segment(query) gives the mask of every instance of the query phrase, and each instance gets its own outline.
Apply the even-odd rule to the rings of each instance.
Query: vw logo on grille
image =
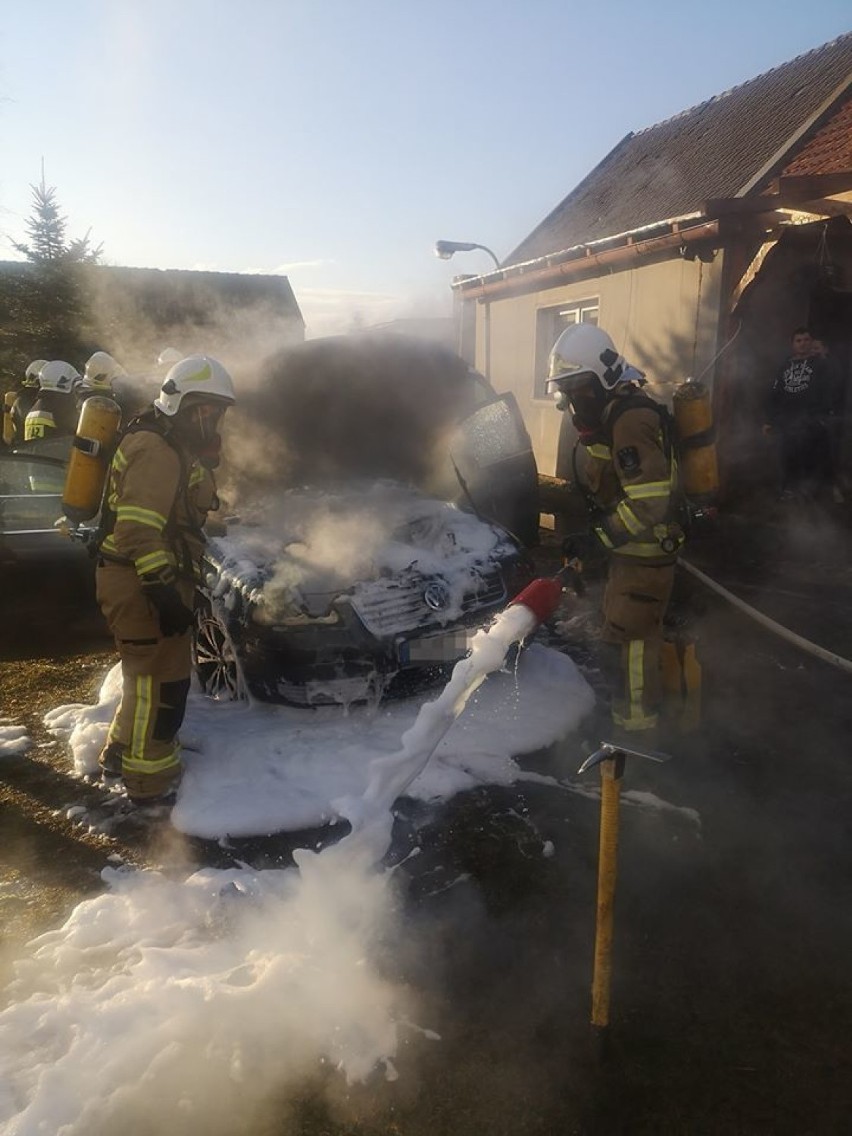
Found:
[[[445,583],[438,581],[432,581],[425,589],[423,593],[423,598],[427,606],[434,611],[441,611],[448,607],[450,600],[450,594],[449,589]]]

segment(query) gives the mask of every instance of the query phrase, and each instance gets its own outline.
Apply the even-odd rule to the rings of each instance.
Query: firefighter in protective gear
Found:
[[[79,392],[81,401],[93,394],[111,396],[115,379],[127,375],[125,370],[109,353],[102,351],[95,351],[86,362]]]
[[[27,367],[20,383],[20,390],[12,405],[10,412],[11,418],[11,426],[13,434],[12,444],[17,445],[25,441],[25,421],[28,414],[38,397],[40,371],[47,361],[42,359],[38,359],[31,362]]]
[[[129,424],[113,457],[108,478],[98,546],[97,598],[116,641],[122,665],[122,695],[99,760],[104,774],[123,777],[129,799],[142,803],[170,799],[180,779],[181,767],[177,733],[182,722],[190,683],[194,596],[205,539],[202,528],[209,511],[218,507],[212,470],[219,465],[221,438],[218,429],[224,411],[235,402],[231,377],[219,361],[206,356],[190,356],[171,368],[154,403]]]
[[[549,360],[548,391],[555,396],[559,409],[569,409],[580,439],[575,452],[575,475],[592,509],[592,533],[608,554],[609,568],[604,598],[602,641],[612,647],[609,660],[613,676],[612,719],[617,730],[648,743],[657,725],[661,696],[660,666],[663,620],[673,584],[675,561],[685,536],[678,514],[677,464],[671,440],[668,411],[641,391],[644,375],[625,361],[606,332],[590,323],[568,327],[556,341]],[[578,459],[584,454],[583,470]]]
[[[38,374],[39,391],[38,396],[26,416],[24,424],[24,441],[28,442],[74,434],[77,416],[74,394],[81,381],[81,376],[71,364],[61,360],[45,362]]]

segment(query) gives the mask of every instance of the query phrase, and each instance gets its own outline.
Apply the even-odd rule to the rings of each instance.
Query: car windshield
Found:
[[[65,473],[62,463],[19,455],[6,454],[0,457],[0,531],[4,535],[30,531],[53,530],[54,523],[62,512],[61,503]]]

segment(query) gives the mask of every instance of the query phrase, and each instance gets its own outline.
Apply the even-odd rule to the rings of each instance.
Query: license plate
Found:
[[[466,630],[456,630],[456,631],[404,641],[399,644],[399,657],[402,664],[442,663],[455,661],[463,657],[468,653],[474,632]]]

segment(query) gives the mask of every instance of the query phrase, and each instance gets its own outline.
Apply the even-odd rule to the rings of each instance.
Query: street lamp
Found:
[[[441,259],[449,259],[457,252],[467,252],[477,250],[481,250],[487,253],[493,258],[496,268],[500,269],[500,263],[497,257],[491,249],[479,243],[467,242],[460,242],[444,240],[436,240],[434,251],[436,256]]]
[[[481,249],[494,259],[496,269],[500,270],[500,263],[495,253],[489,247],[473,242],[462,242],[443,240],[439,240],[435,242],[434,254],[441,259],[449,259],[457,252],[468,252]],[[485,377],[490,380],[491,334],[490,303],[486,298],[484,303]]]

